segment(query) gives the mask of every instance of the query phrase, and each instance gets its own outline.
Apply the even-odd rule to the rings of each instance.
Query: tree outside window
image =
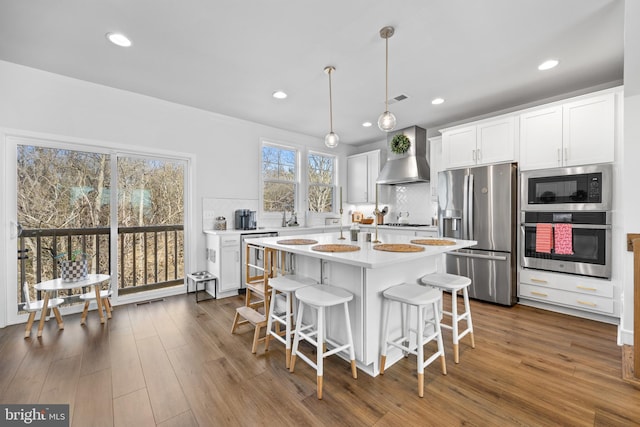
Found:
[[[263,211],[266,213],[272,213],[285,211],[291,211],[295,209],[296,192],[298,187],[297,176],[297,150],[289,148],[267,145],[263,145],[262,150],[263,205]]]
[[[320,213],[333,212],[334,208],[335,168],[335,157],[314,153],[309,153],[308,158],[308,193],[309,211]]]

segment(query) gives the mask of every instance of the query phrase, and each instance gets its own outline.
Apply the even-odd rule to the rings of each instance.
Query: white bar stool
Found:
[[[344,350],[349,349],[352,377],[357,378],[354,347],[348,308],[348,302],[353,299],[353,294],[341,288],[330,285],[316,285],[303,287],[294,292],[299,302],[290,366],[290,372],[294,372],[296,356],[298,356],[317,371],[317,398],[322,400],[323,376],[323,358],[335,354]],[[345,328],[347,335],[347,344],[340,345],[326,338],[326,325],[325,308],[343,304],[345,319]],[[298,350],[298,345],[301,338],[316,346],[316,363]],[[305,305],[317,310],[317,316],[316,325],[310,324],[303,327],[302,322]],[[335,347],[328,351],[324,349],[325,341]]]
[[[442,327],[452,330],[454,354],[454,362],[459,364],[459,340],[469,333],[471,341],[471,347],[475,349],[475,344],[471,314],[468,293],[468,288],[471,283],[471,279],[467,277],[445,273],[434,273],[426,275],[421,278],[421,283],[425,285],[434,287],[442,290],[451,292],[451,312],[442,310],[442,313],[451,317],[451,325],[442,323]],[[458,314],[457,299],[457,291],[462,290],[465,311],[461,314]],[[467,328],[460,332],[458,324],[461,320],[466,320]]]
[[[317,284],[317,281],[308,277],[294,274],[292,275],[284,275],[273,278],[269,282],[272,289],[272,293],[267,326],[267,333],[265,341],[265,351],[268,351],[271,336],[286,345],[286,357],[285,362],[286,368],[290,368],[292,333],[294,332],[292,327],[295,323],[295,317],[292,309],[293,303],[293,298],[295,291],[303,287]],[[279,303],[284,295],[285,306],[283,311]],[[280,325],[285,325],[284,335],[279,329]],[[272,330],[275,320],[276,329]]]
[[[406,352],[417,356],[418,395],[423,398],[424,392],[424,368],[430,364],[439,357],[441,362],[442,375],[446,375],[446,365],[443,341],[441,331],[438,306],[441,300],[441,291],[433,288],[429,288],[416,284],[405,283],[389,288],[383,292],[383,339],[380,363],[380,374],[384,375],[387,351],[390,346],[396,347]],[[401,306],[401,317],[407,306],[416,306],[417,316],[416,329],[412,332],[416,333],[416,342],[412,344],[410,334],[411,330],[408,326],[408,321],[410,310],[406,309],[406,319],[402,319],[403,330],[400,338],[389,340],[388,322],[391,302],[398,302]],[[424,361],[424,345],[434,339],[437,341],[437,351]],[[425,336],[425,324],[433,325],[434,330],[432,334]],[[425,320],[425,311],[431,305],[432,317]]]

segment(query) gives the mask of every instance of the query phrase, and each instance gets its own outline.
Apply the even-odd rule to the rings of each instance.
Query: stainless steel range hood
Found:
[[[427,157],[427,147],[426,130],[416,126],[388,133],[387,137],[388,151],[388,157],[386,162],[376,181],[379,184],[396,184],[422,182],[426,182],[430,181],[430,169]],[[411,142],[410,148],[406,153],[398,155],[393,153],[389,146],[393,137],[400,133],[406,135]]]

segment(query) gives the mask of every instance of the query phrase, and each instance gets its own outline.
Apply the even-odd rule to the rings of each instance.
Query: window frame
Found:
[[[269,219],[280,218],[283,212],[269,212],[264,210],[264,187],[266,182],[287,183],[285,184],[294,183],[294,210],[299,213],[300,200],[301,196],[300,194],[302,186],[301,177],[301,150],[297,147],[293,145],[285,144],[266,140],[262,140],[260,147],[260,185],[259,194],[260,198],[259,203],[259,207],[260,217],[264,219]],[[272,179],[265,179],[263,172],[264,159],[263,154],[264,147],[268,147],[291,151],[295,153],[295,160],[296,164],[295,179],[292,181],[288,181]]]
[[[337,189],[338,175],[337,171],[338,165],[338,158],[336,155],[314,150],[307,150],[305,166],[305,174],[306,180],[305,187],[307,196],[305,199],[305,209],[309,215],[320,217],[334,215],[339,211],[337,196]],[[331,184],[313,183],[308,180],[310,169],[309,157],[313,155],[321,156],[332,159],[332,168],[333,166]],[[332,210],[327,212],[313,212],[309,210],[309,201],[310,187],[311,185],[324,186],[332,189]]]

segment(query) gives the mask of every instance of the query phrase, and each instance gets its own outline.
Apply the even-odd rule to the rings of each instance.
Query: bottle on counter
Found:
[[[359,224],[356,222],[354,222],[351,227],[350,229],[350,233],[351,241],[357,242],[358,240],[358,235],[360,231]]]

